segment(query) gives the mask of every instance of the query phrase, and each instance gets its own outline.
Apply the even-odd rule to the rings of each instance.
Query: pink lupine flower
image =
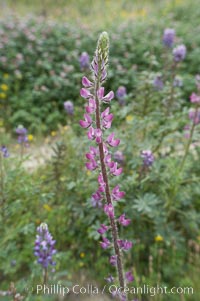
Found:
[[[100,242],[100,244],[103,249],[107,249],[110,245],[110,242],[107,238],[103,237],[102,236],[103,242]]]
[[[90,114],[95,112],[96,108],[96,104],[94,99],[90,98],[88,102],[88,106],[86,106],[86,112]]]
[[[97,144],[101,143],[102,139],[102,131],[99,129],[95,129],[92,127],[91,126],[87,134],[89,140],[93,140],[96,139],[96,143],[99,143]]]
[[[113,114],[109,114],[110,110],[109,106],[108,108],[104,109],[106,110],[101,113],[102,122],[102,126],[107,129],[111,127],[112,122],[113,118]]]
[[[125,216],[125,214],[122,214],[119,218],[118,220],[120,224],[124,226],[128,226],[130,224],[131,220],[130,219],[126,219]]]
[[[82,84],[85,88],[89,88],[93,86],[93,84],[85,75],[82,79]]]
[[[130,282],[134,281],[134,277],[131,271],[129,271],[125,273],[125,277],[128,282]]]
[[[110,258],[110,260],[109,260],[111,265],[116,266],[117,262],[117,256],[116,255],[112,255]]]
[[[99,90],[97,91],[97,95],[99,100],[102,100],[104,96],[104,87],[103,87],[99,88]]]
[[[97,231],[98,233],[102,235],[107,231],[109,227],[104,224],[101,224],[101,226]]]
[[[99,174],[98,179],[99,187],[99,191],[104,192],[105,192],[105,187],[106,185],[103,179],[103,178],[102,174]]]
[[[92,95],[89,90],[88,90],[84,88],[83,87],[80,91],[80,95],[84,98],[88,98],[92,97]]]
[[[81,120],[80,120],[79,124],[80,122],[81,127],[86,128],[90,127],[90,126],[92,123],[92,119],[90,115],[88,114],[84,114],[85,121]]]
[[[114,201],[117,201],[124,197],[125,193],[126,192],[120,191],[119,186],[118,184],[112,191],[112,197]]]
[[[96,207],[100,207],[98,208],[102,207],[102,194],[97,190],[96,192],[92,194],[92,196],[91,201],[93,206]]]
[[[112,204],[110,204],[106,205],[108,204],[104,205],[104,211],[107,216],[108,214],[108,216],[113,218],[114,216],[114,208]]]
[[[131,244],[133,243],[127,240],[119,240],[117,241],[119,246],[122,250],[127,250],[131,249],[133,244]]]
[[[123,169],[121,168],[117,169],[117,162],[115,162],[113,167],[110,168],[110,173],[115,176],[118,176],[122,173]]]
[[[93,159],[91,157],[90,162],[86,162],[86,164],[85,164],[87,169],[93,171],[91,170],[95,170],[98,166],[97,162]]]
[[[103,102],[108,103],[114,98],[114,93],[115,92],[111,91],[106,95],[104,97],[104,89],[105,91],[104,87],[101,87],[97,92],[98,99]]]
[[[190,97],[191,104],[192,103],[200,103],[200,96],[195,93],[192,93]]]
[[[114,135],[116,134],[112,133],[108,136],[107,140],[106,140],[109,145],[113,147],[117,147],[119,145],[120,141],[120,139],[114,139]]]

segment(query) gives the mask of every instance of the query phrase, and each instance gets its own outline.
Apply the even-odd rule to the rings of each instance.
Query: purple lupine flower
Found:
[[[10,155],[6,146],[2,145],[4,146],[1,146],[0,150],[2,153],[4,158],[6,158],[10,156]]]
[[[111,275],[110,274],[107,278],[103,278],[109,283],[113,283],[114,281],[114,277]]]
[[[101,193],[97,190],[96,192],[92,194],[91,202],[93,207],[96,207],[101,208],[102,206],[102,200],[103,198]]]
[[[117,168],[117,162],[114,162],[114,164],[110,169],[110,173],[115,176],[118,176],[122,173],[123,169],[121,168]]]
[[[98,233],[102,235],[110,228],[104,224],[101,224],[100,228],[97,230]]]
[[[125,277],[128,282],[130,282],[134,281],[134,277],[131,271],[129,271],[125,273]]]
[[[158,90],[158,91],[163,89],[164,85],[163,81],[161,76],[156,76],[153,82],[153,85],[156,90]]]
[[[95,112],[96,108],[96,103],[94,99],[90,98],[88,102],[88,106],[86,106],[86,112],[90,114]]]
[[[102,236],[103,242],[100,242],[100,244],[103,249],[107,249],[110,245],[111,244],[109,240],[107,238],[103,237]]]
[[[149,150],[145,150],[141,152],[141,158],[143,158],[143,162],[144,166],[148,166],[146,167],[152,166],[152,165],[154,162],[154,157],[153,153]]]
[[[93,86],[93,84],[85,75],[82,79],[82,84],[85,88],[89,88]]]
[[[112,191],[112,197],[113,201],[117,201],[124,197],[125,193],[126,192],[120,191],[119,185],[117,185]]]
[[[196,103],[200,104],[200,96],[195,93],[192,93],[190,97],[190,102],[192,103]]]
[[[127,250],[131,249],[133,244],[132,243],[131,241],[125,240],[119,240],[117,241],[119,246],[122,250]]]
[[[125,214],[122,214],[119,218],[118,220],[120,224],[124,226],[128,226],[130,224],[131,220],[130,219],[126,219],[125,216]]]
[[[98,177],[99,189],[100,192],[105,192],[105,189],[106,185],[103,179],[103,175],[100,173]]]
[[[117,147],[119,145],[120,141],[120,139],[114,139],[114,135],[116,134],[112,133],[108,136],[108,137],[106,141],[109,145],[113,147]]]
[[[116,96],[120,105],[122,106],[125,105],[126,101],[127,94],[126,87],[122,86],[119,86],[118,90],[117,88]]]
[[[67,114],[72,115],[74,114],[74,106],[72,102],[70,101],[65,101],[64,104],[64,108],[67,113]]]
[[[56,242],[53,238],[48,229],[48,228],[47,224],[43,223],[37,228],[38,235],[36,235],[36,237],[34,249],[34,254],[37,258],[38,256],[38,263],[42,265],[44,269],[48,268],[49,265],[55,266],[56,263],[54,262],[52,257],[57,252],[54,247]]]
[[[111,265],[116,266],[117,262],[117,256],[116,255],[112,255],[110,258],[110,260],[109,260]]]
[[[110,110],[109,106],[108,108],[104,109],[106,110],[101,113],[102,122],[102,126],[106,129],[110,128],[112,123],[113,118],[113,114],[109,114]]]
[[[81,127],[85,128],[89,128],[90,127],[92,123],[92,119],[90,115],[88,114],[84,114],[84,116],[85,120],[83,121],[84,120],[80,120],[80,123]]]
[[[114,158],[119,164],[123,164],[124,162],[124,156],[122,152],[120,151],[116,151],[114,154]]]
[[[164,30],[163,39],[163,44],[167,47],[171,48],[173,46],[175,37],[175,30],[170,28],[168,28]]]
[[[81,70],[88,69],[89,69],[90,65],[90,61],[89,56],[87,52],[82,52],[79,58],[80,66]]]
[[[192,120],[195,125],[198,125],[200,122],[200,110],[198,109],[199,110],[192,109],[190,110],[188,116],[189,114],[189,119]]]
[[[175,48],[173,50],[174,61],[176,62],[180,62],[180,61],[184,60],[184,59],[186,55],[186,49],[185,45],[180,45]]]
[[[27,129],[25,128],[21,125],[19,125],[15,131],[18,136],[18,143],[22,144],[23,143],[27,143],[28,141],[27,133],[28,133]]]
[[[104,205],[104,211],[106,215],[113,218],[114,216],[114,208],[112,204],[110,204],[106,205],[108,204]]]

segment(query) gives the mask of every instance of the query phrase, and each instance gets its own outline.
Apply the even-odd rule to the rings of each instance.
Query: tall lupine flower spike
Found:
[[[54,247],[56,242],[53,238],[48,229],[48,228],[47,224],[43,223],[37,228],[38,235],[36,235],[36,237],[34,249],[34,255],[38,258],[37,262],[42,265],[43,269],[44,279],[44,284],[47,284],[48,272],[48,268],[51,264],[51,266],[55,266],[56,264],[53,260],[53,255],[57,252]]]
[[[99,206],[107,217],[109,222],[109,225],[103,224],[97,231],[102,237],[100,244],[103,249],[109,249],[113,250],[109,260],[111,265],[116,266],[119,286],[124,288],[126,284],[125,282],[130,280],[130,272],[127,272],[129,277],[125,277],[122,259],[122,252],[127,252],[132,246],[132,242],[125,240],[119,239],[118,232],[118,226],[128,226],[131,221],[123,215],[116,217],[115,210],[118,201],[125,196],[125,192],[121,191],[119,185],[111,188],[108,180],[113,176],[119,176],[122,172],[122,167],[118,167],[117,162],[114,161],[111,154],[111,150],[120,144],[120,139],[116,138],[114,132],[107,134],[107,132],[111,127],[114,115],[110,111],[110,107],[102,108],[103,103],[109,105],[114,96],[113,90],[106,94],[103,86],[102,85],[106,79],[107,75],[107,70],[109,50],[109,40],[107,32],[103,32],[100,36],[98,42],[93,61],[91,65],[92,75],[92,79],[89,79],[84,76],[82,80],[83,87],[80,92],[81,96],[87,100],[86,111],[84,115],[84,120],[80,120],[80,126],[87,129],[87,133],[88,139],[93,141],[96,145],[96,147],[90,147],[90,151],[86,155],[87,160],[86,167],[90,170],[98,170],[98,188],[92,195],[92,202],[93,206]],[[122,300],[127,300],[127,297],[123,293],[118,297]],[[106,236],[109,231],[111,231],[112,238],[110,241]]]

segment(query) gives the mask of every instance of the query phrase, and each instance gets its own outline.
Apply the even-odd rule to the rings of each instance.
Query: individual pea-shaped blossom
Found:
[[[84,118],[80,122],[80,126],[86,129],[88,139],[93,143],[86,155],[86,168],[92,171],[98,171],[97,182],[97,189],[92,195],[92,205],[101,208],[107,218],[109,224],[101,224],[97,231],[101,236],[100,246],[104,249],[113,249],[114,253],[109,260],[111,265],[116,266],[118,273],[118,279],[120,287],[125,287],[126,278],[123,270],[122,251],[128,251],[132,246],[132,242],[118,238],[118,225],[127,226],[130,224],[130,219],[126,218],[124,214],[116,218],[115,208],[119,200],[124,197],[125,192],[121,191],[119,184],[111,188],[109,179],[120,176],[123,171],[122,167],[118,166],[124,159],[123,154],[115,152],[115,156],[112,155],[112,150],[119,146],[120,140],[115,133],[110,130],[114,116],[110,109],[111,102],[114,97],[113,91],[106,93],[103,84],[107,77],[108,54],[109,42],[107,33],[100,34],[94,58],[91,64],[92,78],[83,77],[82,82],[83,88],[80,90],[80,94],[86,101]],[[118,90],[118,97],[125,97],[125,89],[121,95]]]
[[[34,251],[34,255],[38,258],[37,262],[42,265],[43,269],[47,269],[49,265],[54,266],[56,265],[55,261],[53,261],[53,255],[55,255],[57,251],[56,252],[55,245],[56,241],[54,240],[48,229],[48,228],[47,224],[43,223],[37,228],[38,235],[37,233],[35,242]]]

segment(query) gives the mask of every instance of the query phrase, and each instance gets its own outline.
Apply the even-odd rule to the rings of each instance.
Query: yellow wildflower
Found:
[[[91,175],[91,171],[89,170],[86,171],[87,176],[90,176]]]
[[[79,267],[83,267],[84,265],[84,263],[83,262],[79,262]]]
[[[9,74],[8,73],[4,73],[3,77],[4,79],[8,79],[9,78]]]
[[[85,253],[83,252],[81,252],[80,255],[81,258],[84,258],[85,257]]]
[[[57,133],[55,132],[57,131],[52,131],[51,134],[52,137],[55,137]]]
[[[2,120],[0,120],[0,127],[3,127],[4,123],[4,121]]]
[[[0,93],[0,98],[5,99],[6,98],[6,94],[3,92]]]
[[[6,92],[8,90],[8,86],[6,84],[2,84],[0,87],[2,88],[0,89]]]
[[[158,236],[155,236],[154,240],[155,238],[155,242],[163,242],[164,240],[164,238],[160,235],[156,235]]]
[[[43,207],[44,209],[50,212],[52,209],[48,204],[44,204]]]
[[[28,137],[28,141],[30,141],[30,142],[34,140],[34,136],[31,134],[29,134]]]
[[[127,115],[126,117],[126,121],[129,122],[133,121],[133,115]]]

